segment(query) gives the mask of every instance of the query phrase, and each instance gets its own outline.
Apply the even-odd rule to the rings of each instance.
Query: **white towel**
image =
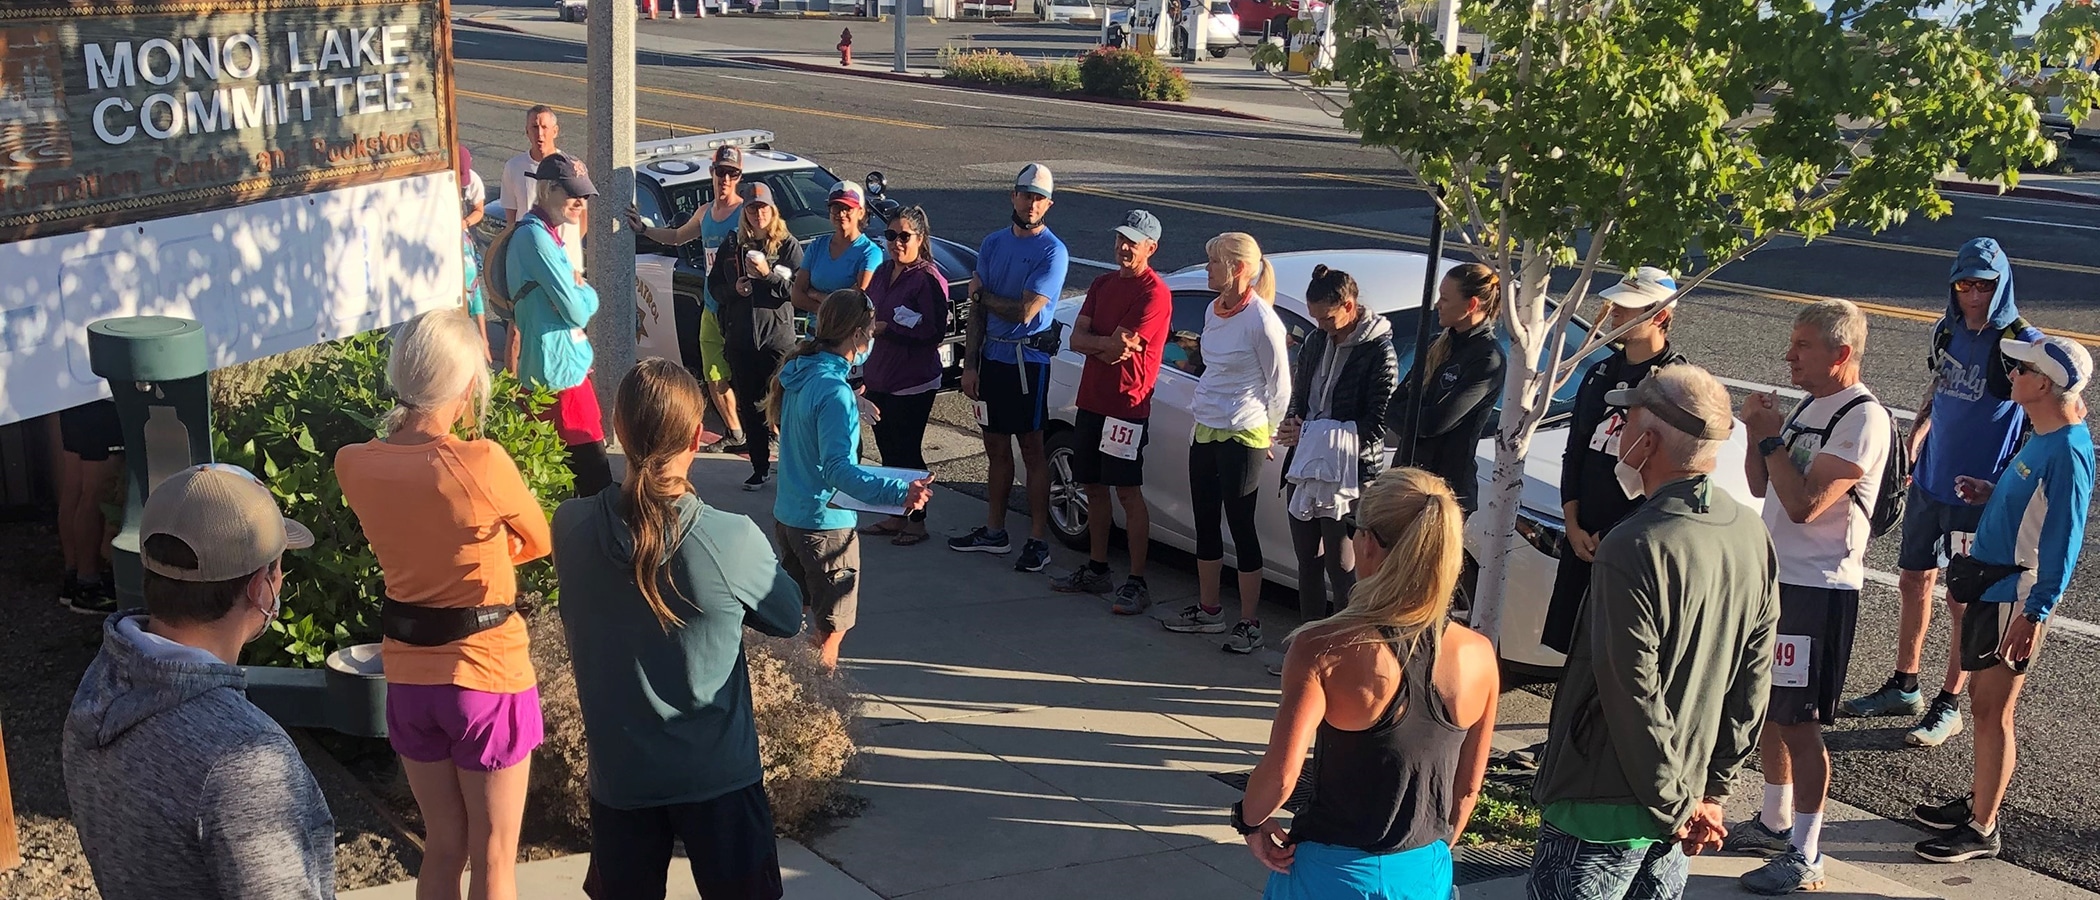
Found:
[[[1290,514],[1303,522],[1318,517],[1338,518],[1347,513],[1360,493],[1358,452],[1359,442],[1355,423],[1328,419],[1317,419],[1303,424],[1286,481],[1294,485],[1288,507]]]

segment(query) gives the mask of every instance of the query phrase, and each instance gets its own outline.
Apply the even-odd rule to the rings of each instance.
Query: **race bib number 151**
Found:
[[[1138,456],[1144,427],[1143,423],[1134,423],[1111,417],[1105,417],[1099,449],[1103,453],[1125,460],[1135,460]]]

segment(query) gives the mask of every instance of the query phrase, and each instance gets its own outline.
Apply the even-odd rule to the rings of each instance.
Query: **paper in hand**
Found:
[[[900,305],[893,310],[893,320],[899,325],[905,328],[911,328],[917,326],[923,320],[923,316],[915,310]]]
[[[880,506],[864,502],[841,491],[834,491],[831,496],[828,505],[841,509],[897,516],[905,515],[905,510],[901,504],[893,506]],[[914,482],[928,477],[929,471],[890,467],[865,467],[866,471],[879,477],[893,478],[909,482]]]

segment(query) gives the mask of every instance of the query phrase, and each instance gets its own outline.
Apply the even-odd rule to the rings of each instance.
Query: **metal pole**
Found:
[[[600,308],[587,329],[596,357],[594,380],[608,435],[612,430],[611,418],[618,385],[636,361],[636,292],[634,235],[621,215],[634,199],[636,8],[630,1],[596,4],[588,20],[588,174],[601,194],[589,206],[589,230],[586,242],[586,266],[590,282],[599,294]]]
[[[893,40],[895,48],[893,66],[893,72],[902,74],[908,71],[907,58],[908,53],[906,0],[893,0],[893,9],[894,27]]]
[[[1410,399],[1404,420],[1403,443],[1399,448],[1401,460],[1410,466],[1415,462],[1421,413],[1429,374],[1426,364],[1433,332],[1438,327],[1435,306],[1445,229],[1442,216],[1442,205],[1433,205],[1424,285],[1418,316],[1413,373],[1410,385]]]

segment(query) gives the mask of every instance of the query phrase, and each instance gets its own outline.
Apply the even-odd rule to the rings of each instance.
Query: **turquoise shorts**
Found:
[[[1451,900],[1453,893],[1453,861],[1448,845],[1441,840],[1412,850],[1382,854],[1322,843],[1297,843],[1290,874],[1270,874],[1263,896],[1264,900],[1343,900],[1347,898],[1375,898],[1379,900]]]

